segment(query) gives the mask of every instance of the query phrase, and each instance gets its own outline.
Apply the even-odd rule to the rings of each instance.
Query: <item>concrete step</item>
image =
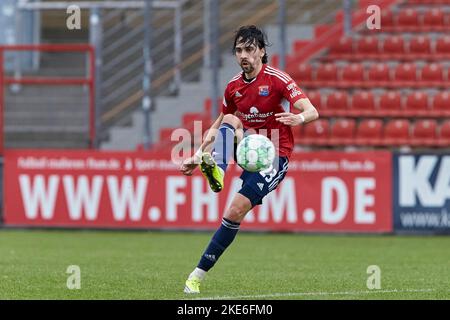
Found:
[[[84,112],[84,110],[88,110],[89,106],[87,101],[66,100],[61,99],[52,101],[38,101],[40,98],[34,98],[35,100],[33,103],[33,97],[19,97],[21,98],[7,99],[5,100],[6,104],[5,105],[6,110],[13,110],[48,111],[52,111],[65,110],[69,111],[74,110],[79,110]]]
[[[86,87],[78,85],[63,86],[31,85],[22,85],[17,92],[13,91],[11,87],[6,87],[9,89],[5,90],[5,98],[14,97],[27,97],[31,99],[38,97],[40,99],[54,99],[59,97],[68,98],[83,98],[87,100],[89,99],[88,92],[89,94],[89,89]],[[47,94],[50,92],[52,94]]]
[[[32,132],[34,133],[26,132],[5,132],[5,148],[68,148],[89,148],[89,138],[87,134],[73,133],[59,133],[55,134],[54,132]]]
[[[89,119],[86,117],[70,117],[63,115],[58,117],[53,115],[45,117],[45,116],[24,117],[16,115],[9,115],[5,117],[5,123],[9,126],[15,126],[20,127],[27,126],[40,127],[45,129],[48,128],[54,128],[58,130],[64,131],[67,127],[74,126],[86,127],[86,123],[89,123]]]
[[[144,118],[141,111],[134,111],[132,115],[133,122],[133,126],[119,127],[113,127],[109,132],[109,140],[101,144],[101,150],[131,150],[135,149],[137,145],[141,144],[143,142],[144,130]]]
[[[158,106],[156,111],[152,113],[153,126],[154,128],[165,127],[169,126],[172,127],[176,127],[181,125],[181,118],[184,113],[189,112],[204,112],[204,102],[207,97],[205,96],[201,96],[197,97],[194,97],[190,100],[185,103],[179,101],[163,102],[158,102]]]
[[[47,134],[60,135],[64,136],[66,134],[82,134],[87,133],[89,129],[88,126],[84,125],[70,124],[72,125],[62,125],[42,126],[34,124],[16,124],[18,125],[11,124],[7,124],[4,128],[6,133],[40,134]]]
[[[89,113],[89,106],[87,102],[80,102],[72,101],[64,102],[66,101],[42,102],[35,102],[37,103],[12,100],[7,99],[5,105],[5,110],[9,112],[28,112],[38,114],[38,113],[53,112],[66,112],[70,115],[72,113],[82,114]]]
[[[13,142],[5,141],[5,148],[12,149],[71,149],[88,149],[91,145],[86,141],[84,141],[77,138],[77,140],[57,141],[27,141],[29,140],[23,141],[15,141]]]

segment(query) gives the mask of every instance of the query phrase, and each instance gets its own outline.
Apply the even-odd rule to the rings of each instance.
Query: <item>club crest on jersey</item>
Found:
[[[269,86],[267,85],[263,85],[265,86],[259,86],[259,95],[262,96],[268,96],[269,94]]]

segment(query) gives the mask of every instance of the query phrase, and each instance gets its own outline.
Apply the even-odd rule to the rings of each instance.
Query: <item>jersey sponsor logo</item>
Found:
[[[259,86],[259,95],[262,96],[268,96],[269,94],[269,86],[267,85],[263,85],[265,86]]]
[[[290,84],[286,87],[288,91],[296,88],[297,87],[295,83],[292,83]]]
[[[254,106],[250,108],[250,113],[253,114],[258,114],[259,112],[259,110],[255,107]]]
[[[291,99],[292,98],[296,98],[294,97],[298,96],[302,94],[302,92],[298,90],[292,90],[290,94]]]
[[[274,112],[260,113],[259,109],[255,106],[252,106],[249,110],[250,113],[245,113],[238,111],[237,114],[241,118],[246,121],[253,122],[262,122],[267,121],[264,119],[271,116],[275,113]]]
[[[290,83],[286,88],[290,93],[290,97],[293,98],[294,98],[302,94],[302,93],[295,83]]]

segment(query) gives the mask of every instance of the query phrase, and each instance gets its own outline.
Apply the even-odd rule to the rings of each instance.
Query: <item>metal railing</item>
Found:
[[[104,61],[101,70],[103,78],[102,89],[102,121],[107,124],[111,119],[116,121],[117,117],[113,119],[110,111],[115,109],[136,92],[142,90],[141,82],[144,74],[144,61],[142,53],[144,48],[144,10],[124,9],[115,9],[105,12],[103,19],[103,29],[107,30],[104,34],[103,57]],[[154,94],[166,93],[173,94],[177,92],[181,82],[181,71],[179,67],[182,57],[182,49],[183,33],[181,29],[181,21],[183,17],[181,13],[183,5],[186,1],[178,1],[176,6],[174,1],[169,6],[164,6],[163,2],[152,10],[151,24],[152,28],[152,42],[157,44],[151,49],[152,69],[152,78],[155,79],[172,67],[173,73],[164,88],[151,88]],[[140,105],[140,97],[127,105],[127,109],[133,109]]]
[[[4,126],[5,104],[4,87],[15,84],[22,85],[53,86],[86,86],[89,90],[89,123],[88,127],[89,133],[89,143],[90,147],[94,147],[95,138],[96,136],[94,102],[94,83],[95,79],[94,62],[95,51],[93,47],[87,44],[42,44],[38,45],[10,45],[0,46],[0,131],[2,134],[0,138],[0,156],[3,152],[4,140]],[[87,75],[81,77],[45,76],[30,75],[17,77],[17,74],[12,77],[5,75],[4,68],[4,54],[8,51],[18,51],[22,52],[33,51],[60,53],[75,52],[86,53],[89,63]],[[28,128],[28,130],[34,130],[38,129],[43,132],[51,132],[52,129],[60,133],[65,130],[70,131],[70,128],[61,129],[61,127],[55,128],[49,127],[47,123],[39,128],[39,118],[32,121],[38,124]],[[16,132],[24,132],[24,128],[16,127],[14,128]],[[62,101],[55,99],[54,104],[61,103]],[[34,97],[34,103],[38,98]]]

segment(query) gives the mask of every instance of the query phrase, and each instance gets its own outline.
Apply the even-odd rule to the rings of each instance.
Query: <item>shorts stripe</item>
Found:
[[[275,179],[270,183],[268,187],[269,191],[271,191],[277,186],[280,181],[280,180],[284,175],[287,172],[288,168],[288,162],[285,162],[281,171],[279,171]]]
[[[253,172],[243,171],[240,177],[243,182],[242,187],[238,192],[250,200],[252,207],[262,204],[263,198],[269,194],[272,190],[276,188],[278,184],[282,181],[285,176],[288,169],[288,161],[287,157],[278,157],[279,160],[275,161],[274,165],[276,165],[277,171],[273,170],[266,174],[261,172]]]
[[[279,179],[282,173],[286,172],[288,168],[288,162],[285,162],[283,165],[282,169],[278,172],[274,180],[274,181],[272,181],[269,185],[269,187],[271,187],[275,181],[275,180]]]

